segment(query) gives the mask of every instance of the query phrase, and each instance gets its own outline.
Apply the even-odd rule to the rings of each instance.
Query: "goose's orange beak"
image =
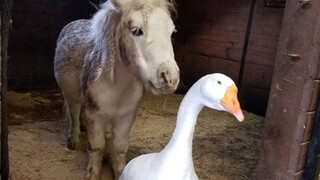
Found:
[[[234,84],[233,86],[229,86],[226,91],[223,98],[221,100],[220,104],[224,107],[226,111],[231,113],[232,114],[241,122],[244,120],[244,117],[240,107],[240,104],[237,97],[238,90],[236,86]]]

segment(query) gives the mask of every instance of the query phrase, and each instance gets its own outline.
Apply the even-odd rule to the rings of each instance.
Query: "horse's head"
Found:
[[[175,27],[171,18],[169,8],[173,5],[165,0],[111,0],[121,15],[120,22],[116,31],[116,36],[118,36],[118,46],[120,50],[120,56],[123,61],[128,64],[131,69],[142,83],[147,91],[150,91],[155,94],[163,94],[175,92],[179,82],[179,69],[175,61],[171,38],[172,33],[175,31]]]

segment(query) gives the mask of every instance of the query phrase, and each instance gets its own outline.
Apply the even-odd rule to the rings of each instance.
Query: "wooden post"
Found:
[[[0,14],[1,20],[1,75],[1,87],[0,85],[1,93],[1,102],[1,139],[1,170],[0,168],[1,176],[1,180],[5,180],[9,179],[9,165],[8,142],[8,132],[7,109],[7,95],[6,97],[7,89],[7,61],[8,57],[7,52],[8,47],[9,31],[10,24],[11,18],[11,9],[13,4],[13,0],[1,0],[0,8],[1,10],[1,16]]]
[[[286,5],[278,47],[273,77],[272,85],[269,98],[269,102],[264,126],[262,143],[260,151],[260,157],[256,171],[256,180],[288,180],[301,178],[304,165],[306,150],[308,146],[308,141],[304,138],[308,132],[306,128],[307,118],[311,110],[312,99],[318,99],[312,96],[316,82],[314,81],[317,77],[317,67],[319,63],[320,55],[320,0],[288,0]]]
[[[2,57],[1,53],[2,51],[1,47],[2,43],[1,44],[2,40],[1,38],[2,34],[2,33],[0,33],[0,90],[2,86],[1,81],[2,75],[1,77],[2,72],[1,74],[2,70],[1,65],[2,61]],[[0,9],[0,32],[3,32],[2,31],[1,25],[2,15],[2,9]],[[2,109],[1,102],[1,97],[0,99],[0,116],[2,111],[1,110]],[[1,121],[2,123],[1,119],[1,115],[0,117],[0,135],[2,134],[1,131]],[[1,147],[0,149],[0,160],[1,158]],[[1,146],[1,140],[0,142],[0,148]],[[0,163],[1,165],[1,161]],[[0,179],[1,180],[1,177]]]

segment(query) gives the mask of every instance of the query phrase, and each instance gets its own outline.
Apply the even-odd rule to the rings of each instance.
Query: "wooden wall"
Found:
[[[251,1],[243,0],[176,0],[178,13],[176,24],[178,32],[174,37],[174,43],[176,58],[181,70],[181,79],[186,88],[179,91],[187,90],[197,79],[206,74],[216,72],[227,73],[236,83],[241,79],[240,99],[243,107],[247,110],[264,115],[271,83],[271,78],[283,13],[283,8],[277,8],[265,7],[264,0],[255,0],[251,31],[246,58],[242,60],[245,35],[247,31],[247,26]],[[52,64],[54,55],[55,42],[62,27],[69,22],[75,19],[90,17],[95,9],[85,0],[20,0],[15,2],[13,10],[13,25],[11,33],[9,52],[10,56],[9,67],[9,87],[14,89],[29,88],[42,88],[55,87]],[[243,76],[239,76],[241,62],[244,62]]]
[[[269,101],[267,112],[264,124],[263,135],[260,151],[260,158],[258,162],[256,174],[256,179],[263,180],[288,180],[313,179],[311,176],[302,178],[305,166],[307,149],[312,147],[310,141],[312,131],[319,131],[319,126],[314,126],[315,117],[320,109],[316,110],[319,99],[320,69],[319,63],[320,57],[320,45],[319,41],[320,33],[320,1],[309,1],[291,0],[287,1],[281,33],[279,40]],[[315,151],[314,157],[317,156]]]
[[[56,87],[53,75],[53,61],[56,39],[63,26],[73,20],[81,18],[87,18],[93,10],[93,7],[89,4],[87,0],[19,0],[14,2],[12,19],[13,21],[10,34],[9,51],[10,58],[8,64],[8,86],[13,89],[38,88],[45,88]]]
[[[273,66],[275,58],[283,14],[283,8],[265,7],[264,0],[257,0],[254,6],[254,10],[251,29],[246,58],[243,59],[244,63],[243,76],[239,77],[245,38],[249,16],[250,6],[251,1],[227,0],[200,0],[196,1],[188,0],[177,0],[179,16],[176,24],[178,32],[174,38],[175,42],[176,57],[181,70],[181,77],[186,89],[202,76],[208,73],[219,72],[227,74],[237,83],[241,78],[241,84],[240,99],[243,107],[248,110],[263,115],[267,106],[268,96],[271,84]]]

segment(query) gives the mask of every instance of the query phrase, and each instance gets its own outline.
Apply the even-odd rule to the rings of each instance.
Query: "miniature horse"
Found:
[[[144,89],[157,95],[172,93],[176,90],[179,82],[179,69],[175,61],[171,39],[171,35],[176,30],[169,12],[175,9],[171,1],[163,0],[109,0],[101,5],[100,9],[90,20],[79,20],[71,22],[63,28],[58,38],[54,62],[54,71],[56,80],[64,96],[66,118],[71,122],[68,137],[68,147],[75,150],[79,144],[80,126],[80,111],[84,112],[84,121],[87,131],[89,145],[88,149],[89,159],[87,173],[87,179],[99,179],[102,158],[105,147],[105,137],[106,123],[111,123],[113,152],[112,164],[116,179],[119,177],[126,163],[126,154],[128,147],[129,132],[134,121],[138,104]]]

